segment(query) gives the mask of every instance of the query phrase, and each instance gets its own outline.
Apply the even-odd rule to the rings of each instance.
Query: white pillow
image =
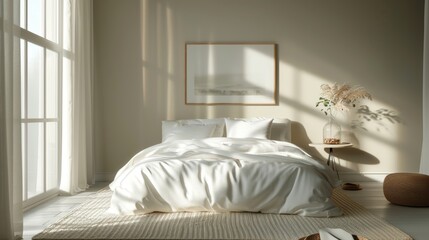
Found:
[[[268,139],[270,136],[271,126],[273,119],[259,118],[252,119],[226,119],[227,137],[232,138],[253,138]]]
[[[165,138],[163,135],[163,142],[167,142],[177,140],[199,139],[207,138],[212,137],[213,134],[216,128],[216,125],[186,125],[182,126],[178,125],[176,126],[167,126],[166,129],[166,133]]]

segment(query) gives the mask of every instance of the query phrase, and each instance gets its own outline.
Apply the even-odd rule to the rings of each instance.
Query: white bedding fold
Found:
[[[291,143],[260,139],[209,138],[197,140],[183,140],[158,144],[148,148],[135,155],[124,167],[120,169],[110,187],[113,192],[110,209],[112,213],[127,214],[138,213],[188,211],[245,211],[269,213],[295,214],[319,217],[337,216],[342,213],[330,200],[333,187],[337,186],[338,182],[332,171],[324,164],[311,158],[307,153]]]

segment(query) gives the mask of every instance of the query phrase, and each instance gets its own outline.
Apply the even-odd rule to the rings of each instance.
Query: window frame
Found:
[[[72,52],[64,47],[64,21],[66,0],[58,0],[58,20],[57,25],[58,29],[57,36],[58,43],[49,40],[47,35],[46,9],[47,5],[46,0],[43,0],[44,37],[38,35],[28,30],[28,2],[33,0],[20,0],[20,9],[21,13],[20,22],[16,29],[16,34],[20,40],[21,55],[24,59],[21,62],[21,82],[24,96],[21,96],[22,106],[24,111],[21,111],[21,120],[23,143],[22,142],[23,184],[23,207],[25,211],[43,201],[58,195],[59,191],[62,148],[62,114],[63,70],[63,59],[66,58],[72,60],[73,56]],[[35,195],[29,198],[27,182],[28,172],[27,162],[28,156],[27,148],[28,140],[28,125],[31,123],[43,123],[43,192]],[[43,48],[43,75],[42,79],[43,85],[43,117],[28,118],[28,61],[28,42]],[[56,118],[47,118],[47,58],[47,50],[57,53],[57,95]],[[57,181],[54,188],[47,189],[47,133],[47,124],[52,122],[57,123],[57,132],[56,136],[57,140]],[[68,11],[72,12],[72,4],[68,5],[71,9]]]

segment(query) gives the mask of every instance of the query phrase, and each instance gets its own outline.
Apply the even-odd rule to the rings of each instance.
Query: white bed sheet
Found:
[[[159,212],[196,211],[215,211],[219,212],[236,211],[288,214],[296,214],[304,216],[323,217],[328,217],[341,215],[341,210],[336,207],[330,199],[333,188],[339,184],[333,171],[324,164],[312,158],[302,150],[293,144],[284,142],[262,139],[209,138],[194,140],[182,140],[158,144],[143,150],[137,154],[122,168],[118,172],[113,182],[109,185],[113,193],[109,212],[120,214],[129,214]]]

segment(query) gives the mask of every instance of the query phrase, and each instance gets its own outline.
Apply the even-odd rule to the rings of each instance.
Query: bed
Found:
[[[117,173],[114,180],[109,186],[113,193],[110,205],[109,212],[117,214],[147,214],[153,212],[209,211],[222,212],[253,212],[283,214],[293,214],[312,217],[330,217],[342,215],[342,211],[331,201],[332,191],[339,183],[333,171],[323,163],[315,159],[298,147],[290,142],[290,121],[286,119],[256,118],[243,119],[227,118],[194,120],[162,121],[162,142],[141,151],[128,161]]]

